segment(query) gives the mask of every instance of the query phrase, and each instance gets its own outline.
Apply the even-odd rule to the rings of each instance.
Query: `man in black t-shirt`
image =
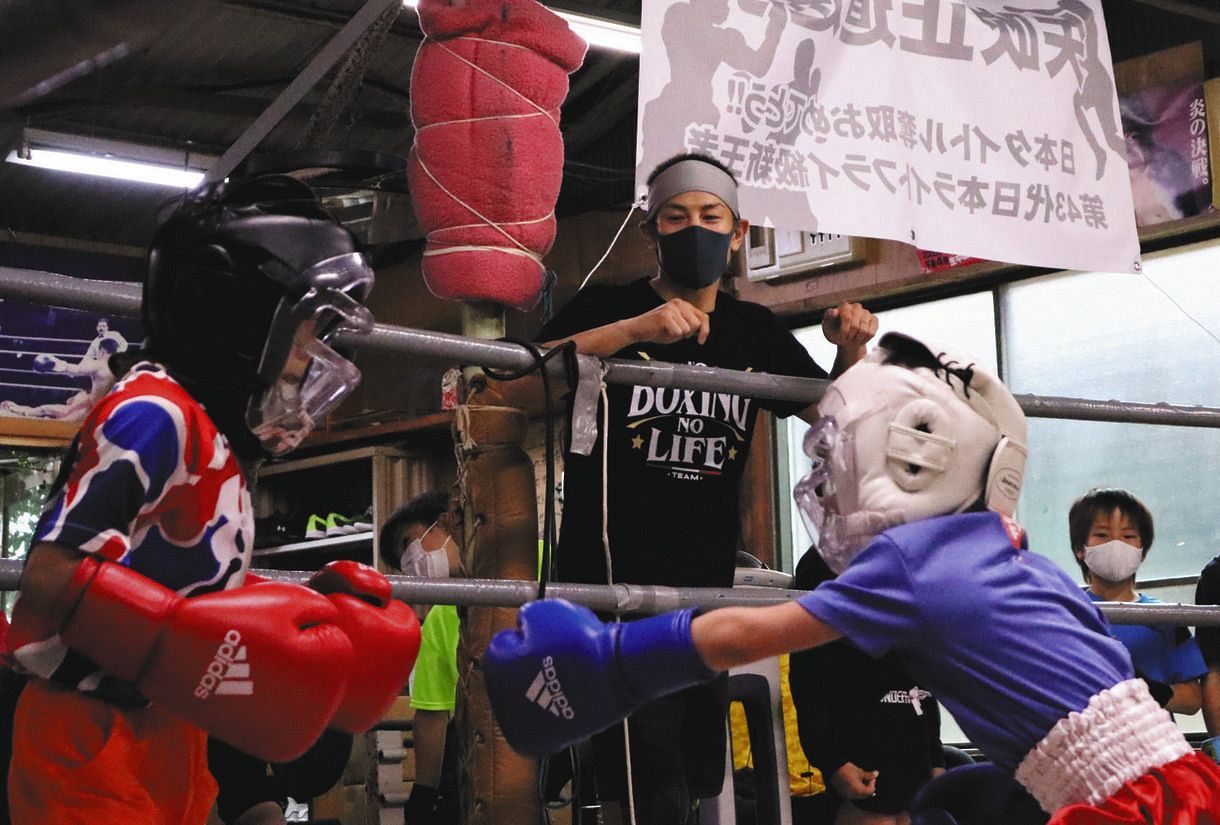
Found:
[[[1202,711],[1207,732],[1212,738],[1205,745],[1204,749],[1220,762],[1220,711],[1220,626],[1201,626],[1196,629],[1196,640],[1209,670],[1204,677]],[[1203,570],[1197,583],[1195,601],[1199,605],[1220,605],[1220,555],[1210,561]]]
[[[565,462],[565,502],[556,569],[561,580],[588,583],[620,582],[680,586],[731,586],[740,523],[738,501],[741,480],[759,407],[780,415],[816,416],[813,405],[755,399],[719,392],[616,385],[608,388],[609,421],[590,456],[569,455]],[[730,171],[709,156],[684,154],[662,163],[650,176],[647,214],[640,227],[659,261],[658,273],[625,286],[592,286],[578,293],[536,337],[551,346],[571,340],[581,353],[621,359],[648,360],[808,377],[827,377],[802,346],[768,309],[718,291],[732,252],[740,248],[749,227],[737,208],[737,184]],[[692,800],[718,795],[724,771],[724,684],[719,681],[654,702],[632,716],[630,728],[635,805],[638,825],[683,823]],[[829,309],[822,323],[825,336],[839,348],[832,376],[861,359],[878,325],[875,317],[856,303]],[[625,799],[623,731],[617,726],[595,738],[602,799]],[[606,521],[609,549],[603,548],[602,438],[608,438]]]

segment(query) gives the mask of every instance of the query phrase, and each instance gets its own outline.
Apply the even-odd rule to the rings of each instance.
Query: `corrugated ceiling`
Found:
[[[125,0],[163,22],[145,46],[26,105],[0,112],[0,146],[7,151],[24,127],[173,148],[218,156],[234,141],[362,5],[361,0],[232,0],[166,0],[160,3]],[[0,164],[0,242],[41,236],[133,247],[146,246],[169,190]],[[631,200],[638,58],[594,51],[575,75],[562,118],[568,159],[559,213],[622,208]],[[411,144],[408,91],[409,71],[420,37],[414,11],[404,9],[368,62],[362,84],[341,109],[335,128],[313,144],[316,148],[369,151],[404,157]],[[1207,19],[1217,8],[1215,0],[1104,0],[1115,61],[1202,37],[1212,74],[1220,74],[1220,24]],[[272,153],[299,149],[329,79],[310,92],[259,147]],[[639,19],[640,0],[566,6],[619,19]],[[52,58],[52,46],[22,56],[27,65]]]

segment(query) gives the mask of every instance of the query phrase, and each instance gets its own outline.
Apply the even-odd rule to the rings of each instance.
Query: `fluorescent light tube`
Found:
[[[612,50],[638,54],[641,50],[641,34],[638,26],[632,26],[608,20],[570,12],[551,9],[559,16],[567,21],[572,29],[592,46]],[[419,0],[403,0],[403,6],[416,9]]]
[[[194,189],[202,181],[203,173],[179,168],[121,160],[66,151],[30,147],[19,152],[13,149],[5,160],[10,163],[54,170],[85,174],[184,189]]]
[[[574,32],[586,40],[590,45],[612,50],[638,54],[641,50],[641,35],[639,27],[564,11],[552,10],[568,22]]]

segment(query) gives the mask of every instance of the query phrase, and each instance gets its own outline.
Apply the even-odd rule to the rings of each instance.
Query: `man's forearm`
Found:
[[[838,346],[836,356],[830,375],[831,378],[836,378],[856,363],[864,358],[867,353],[867,344],[863,344],[856,346]]]
[[[542,346],[551,348],[570,341],[576,344],[577,353],[605,358],[636,342],[630,331],[629,319],[625,319],[548,342]]]
[[[1186,715],[1192,715],[1198,711],[1202,703],[1202,690],[1198,680],[1172,684],[1173,696],[1165,706],[1170,712]]]

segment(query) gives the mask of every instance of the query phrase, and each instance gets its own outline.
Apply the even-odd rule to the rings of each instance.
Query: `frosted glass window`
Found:
[[[1195,405],[1220,406],[1220,303],[1215,297],[1220,270],[1220,239],[1145,256],[1143,275],[1084,273],[1064,273],[1007,285],[1000,290],[1006,358],[1005,379],[1015,393]]]
[[[1008,385],[1016,393],[1220,407],[1220,303],[1215,298],[1215,281],[1220,272],[1220,241],[1211,241],[1145,256],[1145,276],[1084,273],[1065,273],[1008,285],[1000,289]],[[1197,575],[1205,563],[1220,550],[1220,519],[1216,518],[1215,476],[1220,468],[1220,430],[1213,429],[1039,419],[1030,419],[1030,465],[1017,517],[1029,530],[1033,547],[1074,572],[1078,571],[1068,545],[1067,512],[1071,502],[1094,486],[1121,486],[1141,498],[1152,510],[1157,534],[1152,551],[1139,573],[1141,581]]]
[[[1072,502],[1094,486],[1127,488],[1148,506],[1154,518],[1155,540],[1138,576],[1141,581],[1198,575],[1206,562],[1220,551],[1220,519],[1216,518],[1217,500],[1213,479],[1220,464],[1220,430],[1030,418],[1030,459],[1017,517],[1029,533],[1032,548],[1052,558],[1075,576],[1080,574],[1069,545],[1067,514]]]
[[[993,292],[979,292],[885,311],[877,313],[879,325],[877,339],[886,332],[894,331],[906,333],[936,343],[943,344],[978,358],[980,364],[994,371],[997,364],[996,341],[996,323],[993,307]],[[794,334],[821,367],[829,371],[834,363],[836,348],[826,340],[819,324],[794,330]]]

